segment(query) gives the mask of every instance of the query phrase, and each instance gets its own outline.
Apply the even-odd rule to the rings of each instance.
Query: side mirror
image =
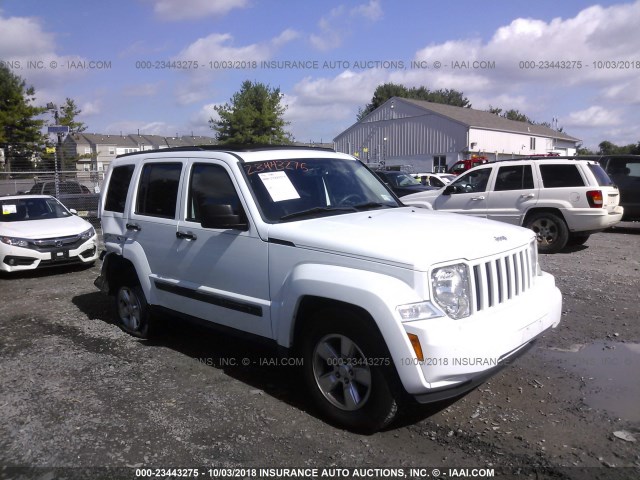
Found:
[[[448,185],[444,188],[443,193],[443,195],[450,195],[456,193],[456,187],[453,185]]]
[[[72,214],[77,216],[78,214],[77,210],[73,208],[71,208],[70,207],[69,212]]]
[[[205,204],[200,206],[201,214],[201,227],[206,228],[225,229],[248,230],[248,224],[240,215],[234,214],[231,205],[227,204],[215,205],[209,205]]]

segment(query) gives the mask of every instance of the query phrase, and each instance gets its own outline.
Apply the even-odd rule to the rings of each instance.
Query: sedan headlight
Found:
[[[471,303],[469,287],[470,283],[468,268],[465,264],[458,264],[434,269],[431,274],[431,279],[433,299],[449,316],[455,319],[460,319],[470,315],[470,307]]]
[[[1,242],[8,245],[22,247],[29,247],[29,242],[27,239],[11,237],[2,236],[0,239]]]
[[[80,234],[80,238],[84,241],[88,240],[95,235],[95,231],[93,227],[92,227],[85,231]]]

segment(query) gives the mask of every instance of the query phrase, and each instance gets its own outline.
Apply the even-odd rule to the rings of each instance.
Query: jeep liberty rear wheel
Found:
[[[374,432],[386,426],[395,418],[398,408],[394,392],[394,373],[389,354],[380,337],[379,333],[358,316],[350,312],[326,310],[315,314],[310,326],[310,330],[305,337],[302,345],[304,381],[312,399],[323,415],[332,422],[347,429],[364,432]]]
[[[563,219],[552,213],[544,212],[534,213],[528,220],[525,226],[531,229],[535,232],[537,237],[538,247],[540,253],[556,253],[566,246],[569,236],[568,228]]]
[[[140,284],[123,284],[118,288],[115,299],[117,313],[121,328],[131,335],[141,338],[148,338],[149,334],[149,308]]]

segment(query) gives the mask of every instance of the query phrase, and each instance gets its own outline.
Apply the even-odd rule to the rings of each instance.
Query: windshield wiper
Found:
[[[372,209],[385,207],[390,208],[397,208],[397,205],[390,205],[385,203],[373,202],[366,202],[368,203],[358,204],[352,207],[360,211]]]
[[[298,217],[312,215],[317,213],[334,212],[338,212],[342,211],[349,212],[354,212],[359,211],[354,207],[348,206],[350,207],[317,207],[288,214],[281,217],[280,216],[280,220],[285,220]]]

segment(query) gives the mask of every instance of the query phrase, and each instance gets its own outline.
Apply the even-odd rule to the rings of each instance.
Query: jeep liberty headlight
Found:
[[[541,269],[539,264],[538,253],[538,243],[535,237],[530,244],[530,256],[531,266],[533,270],[533,276],[539,276],[542,274]]]
[[[409,321],[429,319],[430,318],[443,317],[442,313],[437,310],[430,302],[426,301],[422,302],[398,306],[396,309],[403,322]]]
[[[455,319],[460,319],[470,315],[470,308],[471,302],[469,288],[470,284],[468,268],[465,264],[458,264],[434,269],[431,274],[432,292],[434,301],[451,317]]]

